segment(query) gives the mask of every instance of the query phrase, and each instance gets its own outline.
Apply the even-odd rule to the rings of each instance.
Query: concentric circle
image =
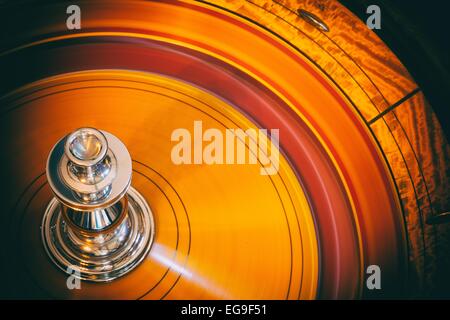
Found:
[[[94,165],[104,158],[108,149],[108,143],[106,138],[102,132],[92,128],[81,128],[76,130],[67,137],[65,144],[65,153],[69,158],[70,161],[81,166],[90,166]]]
[[[91,245],[88,251],[80,251],[76,244],[77,236],[63,219],[61,205],[55,197],[51,200],[44,214],[41,227],[43,244],[50,258],[63,272],[68,272],[69,268],[78,271],[77,277],[83,280],[98,282],[111,281],[128,273],[140,263],[147,255],[152,245],[155,231],[152,213],[145,200],[135,189],[130,188],[126,196],[128,200],[126,217],[122,223],[115,229],[110,238],[106,233],[97,234],[89,240],[96,241],[98,237],[102,238],[102,246]]]
[[[137,189],[151,206],[157,228],[154,243],[146,259],[130,273],[109,283],[114,290],[106,292],[103,286],[96,286],[83,282],[81,291],[71,292],[65,288],[64,272],[54,273],[51,260],[46,262],[41,249],[31,256],[27,249],[26,263],[31,264],[32,274],[41,287],[57,296],[78,295],[82,297],[117,297],[115,293],[120,287],[122,297],[150,299],[159,298],[180,298],[187,292],[199,298],[246,298],[258,293],[261,297],[296,298],[300,295],[313,295],[317,274],[317,247],[309,206],[296,177],[285,158],[281,154],[279,173],[272,176],[261,175],[259,165],[180,166],[173,163],[169,153],[174,144],[170,139],[172,130],[191,126],[195,120],[202,120],[205,128],[256,128],[251,122],[224,102],[194,87],[159,76],[129,72],[106,73],[102,72],[74,74],[76,82],[69,81],[75,90],[66,91],[67,79],[62,80],[61,88],[50,95],[46,94],[46,85],[35,92],[41,98],[30,97],[30,102],[45,99],[66,99],[69,91],[80,97],[67,100],[87,110],[93,110],[89,102],[98,93],[111,107],[110,119],[101,124],[89,123],[114,133],[115,121],[120,121],[123,130],[129,121],[135,123],[142,119],[142,111],[154,113],[140,126],[139,135],[132,135],[133,131],[123,131],[118,135],[139,162],[134,162],[133,187]],[[33,199],[26,210],[28,219],[36,219],[30,211],[39,211],[52,197],[45,199],[44,188]],[[266,288],[260,288],[261,264],[270,267],[272,276],[267,277]],[[84,119],[83,110],[68,108],[76,113],[70,116],[78,128]],[[98,86],[99,78],[110,77],[109,86]],[[134,112],[114,107],[127,102]],[[36,224],[30,221],[22,225],[26,230]],[[110,87],[119,88],[112,97]],[[216,207],[220,198],[226,205]],[[35,243],[26,236],[25,243]],[[55,114],[68,111],[55,109]],[[34,263],[41,264],[47,268],[36,267]],[[268,259],[267,252],[276,260]],[[34,232],[22,232],[31,236]],[[87,78],[81,82],[80,75]],[[31,112],[35,108],[24,108]],[[152,101],[150,110],[148,101]],[[265,245],[256,246],[257,242]]]
[[[122,198],[127,191],[131,181],[131,175],[132,169],[130,156],[124,144],[115,136],[107,132],[102,132],[106,139],[109,150],[104,151],[105,155],[109,157],[112,167],[116,169],[95,185],[89,184],[74,180],[69,173],[69,157],[65,151],[67,146],[71,144],[66,141],[75,137],[70,135],[63,138],[58,141],[50,152],[47,162],[47,174],[48,180],[54,191],[55,195],[61,203],[75,210],[84,211],[89,211],[109,207],[113,205]],[[77,193],[88,194],[93,194],[106,189],[108,190],[107,194],[95,201],[89,202],[81,202]]]

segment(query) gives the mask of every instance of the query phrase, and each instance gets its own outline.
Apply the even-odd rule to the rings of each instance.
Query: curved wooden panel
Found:
[[[27,19],[45,12],[46,21],[31,19],[34,28],[16,29],[10,42],[1,43],[0,66],[15,72],[1,78],[1,135],[12,139],[3,139],[2,144],[10,152],[1,157],[3,181],[10,180],[15,167],[33,161],[29,169],[16,176],[4,200],[13,211],[16,201],[25,213],[24,200],[17,200],[21,192],[27,194],[39,185],[30,184],[35,177],[43,189],[30,208],[42,208],[49,194],[39,174],[40,162],[44,161],[53,137],[60,136],[77,126],[87,124],[107,129],[124,139],[136,155],[137,181],[146,191],[145,177],[158,178],[156,172],[167,172],[170,184],[195,217],[189,224],[179,226],[180,232],[192,236],[185,264],[180,270],[178,257],[168,261],[175,264],[162,287],[147,295],[138,280],[153,269],[152,258],[141,275],[124,278],[121,288],[136,288],[122,291],[125,298],[316,298],[392,297],[404,294],[406,277],[407,241],[403,214],[417,214],[417,207],[400,206],[399,196],[411,191],[399,188],[401,167],[394,159],[403,153],[402,140],[379,114],[417,86],[395,56],[349,12],[335,1],[275,2],[270,5],[256,1],[219,1],[211,4],[186,1],[140,2],[99,2],[83,4],[83,29],[78,32],[68,32],[58,14],[65,6],[58,4],[45,5],[32,12],[18,12],[14,19]],[[274,200],[262,177],[245,173],[246,168],[187,167],[178,172],[167,161],[170,131],[179,126],[187,126],[215,112],[228,115],[233,121],[220,120],[221,126],[279,128],[284,167],[274,187],[284,201]],[[195,105],[214,103],[213,111],[198,114],[174,107],[185,102],[176,90],[165,94],[171,103],[160,97],[165,88],[161,83],[190,93]],[[380,265],[383,272],[383,291],[378,296],[364,287],[365,269],[372,264]],[[332,27],[329,35],[316,30],[295,14],[299,6],[320,16]],[[281,204],[291,203],[292,212],[285,214],[289,229],[278,228],[275,220]],[[114,293],[106,294],[102,287],[89,287],[85,297],[117,297]],[[51,295],[64,296],[59,278],[48,289]],[[45,138],[26,152],[22,148],[43,132]],[[265,243],[270,224],[274,229],[274,243]],[[38,261],[41,267],[46,265],[45,257],[29,256],[27,261]],[[264,290],[258,290],[257,285],[274,270]],[[134,93],[149,86],[159,87],[152,94]],[[204,177],[204,184],[196,185],[196,178],[204,176],[215,177],[213,184]],[[225,189],[236,202],[220,201]],[[276,243],[290,237],[291,250]],[[238,270],[239,277],[231,279],[225,270]],[[224,216],[231,211],[235,223],[230,226]],[[266,218],[255,224],[253,219],[259,212]],[[174,242],[166,242],[164,250],[174,248]],[[105,114],[101,113],[105,103],[112,108]],[[266,261],[272,261],[259,271],[255,268]],[[249,286],[235,282],[243,276]],[[275,260],[264,248],[280,255]],[[155,148],[161,153],[159,157],[151,157]],[[31,217],[27,228],[38,223]],[[150,199],[157,194],[155,189],[147,195]],[[208,218],[211,211],[217,212],[213,219]],[[402,161],[410,168],[409,158]],[[218,247],[225,255],[217,256]],[[189,281],[189,274],[198,281]]]

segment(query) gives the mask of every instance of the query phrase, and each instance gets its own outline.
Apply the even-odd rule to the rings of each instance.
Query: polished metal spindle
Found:
[[[64,271],[77,268],[81,278],[85,280],[98,281],[110,281],[130,271],[144,259],[150,249],[154,234],[154,224],[151,210],[143,197],[131,187],[132,167],[131,158],[124,144],[112,134],[92,128],[80,128],[62,139],[56,144],[50,153],[47,164],[47,179],[55,196],[50,202],[45,212],[42,224],[42,237],[47,253],[56,265]]]

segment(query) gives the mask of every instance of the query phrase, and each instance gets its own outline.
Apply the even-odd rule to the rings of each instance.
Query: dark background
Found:
[[[449,141],[450,139],[450,16],[450,1],[444,0],[429,0],[425,1],[409,0],[341,0],[340,2],[349,9],[362,20],[366,22],[368,15],[366,11],[367,7],[374,4],[379,6],[381,10],[381,30],[373,30],[392,50],[406,67],[420,87],[436,113]]]

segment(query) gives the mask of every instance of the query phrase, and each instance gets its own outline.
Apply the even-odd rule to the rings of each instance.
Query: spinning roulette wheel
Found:
[[[408,71],[382,41],[364,23],[337,1],[233,1],[79,1],[82,29],[67,30],[67,2],[49,2],[37,5],[13,2],[1,4],[2,38],[0,46],[1,85],[0,89],[1,185],[1,251],[2,297],[82,299],[335,299],[408,297],[445,285],[439,271],[449,264],[447,223],[450,148],[435,114]],[[204,139],[208,128],[225,137],[228,129],[279,130],[279,147],[241,138],[250,159],[256,145],[257,162],[236,163],[197,161],[181,164],[173,161],[174,133],[181,128],[192,133],[193,152],[187,158],[194,158],[198,144],[202,155],[213,138]],[[382,288],[374,291],[367,284],[369,266],[377,266],[381,272]],[[73,270],[81,281],[80,288],[70,289],[66,283]],[[269,171],[272,154],[278,154],[276,172]],[[196,137],[195,127],[199,122],[203,131]]]

